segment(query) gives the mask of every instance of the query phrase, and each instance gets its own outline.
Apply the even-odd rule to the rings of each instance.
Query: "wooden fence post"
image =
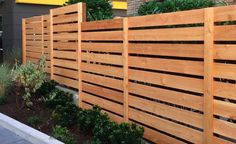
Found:
[[[124,18],[123,21],[123,76],[124,74],[123,79],[124,77],[123,82],[123,89],[124,93],[123,98],[124,96],[123,100],[124,106],[123,104],[124,108],[124,121],[127,122],[128,122],[129,118],[128,117],[128,106],[129,108],[128,99],[129,95],[128,88],[128,80],[129,82],[128,77],[128,18]]]
[[[24,19],[22,19],[22,63],[25,64],[26,62],[26,20]]]
[[[51,64],[50,77],[52,81],[54,79],[53,75],[54,77],[54,71],[53,64],[54,66],[53,55],[53,11],[51,8],[50,13],[50,56]]]
[[[41,45],[42,51],[42,55],[44,55],[44,19],[42,14],[41,19],[41,26],[42,28],[41,32],[42,36],[41,34],[42,47]]]
[[[204,16],[204,119],[203,126],[204,130],[203,143],[206,144],[212,144],[213,142],[213,110],[214,112],[213,101],[214,97],[213,96],[213,76],[214,52],[214,9],[212,8],[206,8],[204,12],[205,13]]]
[[[84,21],[86,21],[86,4],[84,3],[79,3],[78,6],[78,49],[77,53],[78,57],[77,56],[78,68],[78,93],[79,107],[82,108],[83,108],[82,101],[83,97],[82,99],[82,79],[81,72],[82,74],[81,68],[82,56],[81,58],[82,52],[82,34],[81,23]]]

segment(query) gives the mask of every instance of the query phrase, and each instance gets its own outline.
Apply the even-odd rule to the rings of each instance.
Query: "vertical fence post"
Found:
[[[25,64],[26,62],[26,21],[24,18],[22,21],[22,63]]]
[[[81,58],[82,52],[82,32],[81,23],[84,21],[86,21],[86,4],[84,3],[79,3],[78,6],[78,48],[77,55],[78,71],[78,95],[79,107],[83,108],[82,101],[83,97],[82,99],[82,77],[81,73],[82,74],[81,68],[82,56]]]
[[[128,88],[128,18],[124,18],[123,21],[123,79],[124,77],[123,82],[123,89],[124,93],[123,98],[124,96],[123,100],[124,106],[123,104],[124,110],[123,110],[124,112],[124,121],[127,122],[128,122],[129,118],[128,117],[128,106],[129,108],[128,99],[129,95]]]
[[[204,123],[203,121],[204,130],[203,143],[206,144],[212,144],[213,142],[213,113],[214,109],[213,104],[213,78],[213,74],[214,54],[214,9],[212,8],[206,8],[204,12],[205,13],[204,16]]]
[[[44,18],[45,17],[41,16],[41,27],[42,27],[41,32],[42,36],[41,34],[42,47],[41,45],[42,51],[42,55],[44,55]]]
[[[54,67],[53,54],[53,11],[51,8],[50,13],[50,56],[51,64],[50,77],[52,81],[54,79],[53,75],[54,77],[54,69],[53,65]]]

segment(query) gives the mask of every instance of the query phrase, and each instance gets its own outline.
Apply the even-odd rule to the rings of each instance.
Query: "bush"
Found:
[[[11,74],[10,70],[9,66],[8,66],[4,64],[0,66],[0,105],[5,104],[7,101],[6,92],[8,89],[12,84],[11,77],[10,72]]]
[[[56,124],[63,126],[69,127],[74,125],[77,124],[78,114],[79,110],[75,104],[67,102],[66,104],[65,102],[65,106],[59,105],[57,105],[53,113],[53,118]]]
[[[40,59],[38,66],[29,61],[24,65],[18,66],[18,64],[16,64],[15,69],[13,72],[13,80],[15,81],[24,87],[25,93],[23,96],[23,99],[28,107],[32,106],[33,104],[31,100],[32,94],[34,94],[41,86],[46,80],[46,67],[45,58]]]
[[[32,116],[27,119],[27,123],[30,125],[36,125],[42,123],[42,119],[38,116]]]
[[[121,144],[119,143],[126,144],[141,144],[143,143],[143,139],[142,139],[144,131],[144,129],[134,124],[124,123],[120,123],[122,124],[117,125],[111,132],[109,136],[109,142],[107,143],[117,144]]]
[[[44,101],[47,107],[51,109],[55,109],[58,105],[65,106],[66,106],[66,103],[73,103],[73,95],[69,93],[67,93],[63,91],[58,89],[54,89],[53,91],[44,97],[43,98]]]
[[[72,135],[70,134],[69,130],[65,127],[59,126],[57,125],[53,130],[53,134],[52,134],[54,138],[55,138],[65,143],[66,144],[76,144],[76,142]]]
[[[51,93],[56,87],[56,82],[52,80],[48,81],[45,81],[37,91],[36,90],[37,95],[41,96],[45,96]]]
[[[153,1],[146,2],[142,4],[139,8],[138,13],[138,15],[147,15],[151,14],[164,13],[180,11],[196,9],[211,7],[218,5],[214,0],[166,0],[162,2],[161,2],[157,0],[151,0]]]
[[[0,105],[3,105],[7,103],[7,96],[0,96]]]
[[[87,20],[90,21],[103,20],[108,19],[112,19],[113,17],[113,13],[112,6],[109,0],[69,0],[63,5],[69,5],[74,4],[79,2],[83,2],[86,3],[87,9],[86,7],[87,11]]]
[[[93,132],[94,137],[91,143],[92,144],[141,144],[143,143],[142,136],[143,138],[144,129],[134,124],[124,123],[118,124],[114,122],[111,122],[109,118],[108,119],[108,115],[101,112],[101,108],[100,108],[96,106],[92,108],[94,109],[88,110],[82,110],[79,112],[78,119],[79,127],[82,131],[89,132]]]
[[[94,128],[96,124],[96,120],[100,119],[102,116],[101,112],[101,108],[100,108],[96,106],[95,105],[92,109],[88,110],[80,110],[78,116],[78,120],[79,128],[83,131],[88,133],[93,131],[91,130],[95,129]]]

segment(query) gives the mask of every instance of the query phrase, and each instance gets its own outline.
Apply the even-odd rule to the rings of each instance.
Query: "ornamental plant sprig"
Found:
[[[24,95],[22,97],[25,102],[26,106],[30,107],[31,105],[32,107],[33,103],[31,100],[32,94],[34,94],[41,86],[46,80],[46,59],[44,55],[39,61],[39,64],[37,65],[29,61],[25,64],[23,65],[19,65],[17,62],[14,69],[12,72],[12,76],[14,81],[18,83],[22,86],[24,87],[24,91],[25,91]]]

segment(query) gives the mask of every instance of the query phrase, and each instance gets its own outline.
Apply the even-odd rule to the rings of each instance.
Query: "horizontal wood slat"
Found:
[[[203,39],[203,27],[194,27],[192,28],[177,28],[161,29],[135,30],[130,30],[128,36],[129,40],[132,41],[202,41]]]
[[[201,44],[161,44],[143,43],[129,43],[129,52],[130,54],[134,54],[153,55],[165,56],[184,57],[188,57],[199,58],[203,58],[203,45]]]
[[[93,30],[98,30],[113,29],[118,29],[123,28],[123,19],[114,19],[112,20],[107,20],[97,21],[87,22],[83,22],[81,23],[82,31]]]

